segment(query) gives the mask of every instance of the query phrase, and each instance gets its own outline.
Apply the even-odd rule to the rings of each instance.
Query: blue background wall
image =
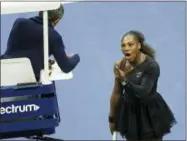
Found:
[[[120,39],[124,33],[132,29],[140,30],[145,34],[148,43],[149,43],[157,50],[157,59],[160,64],[161,70],[161,75],[159,81],[159,91],[165,99],[175,114],[178,124],[172,129],[172,133],[166,136],[165,139],[172,139],[174,140],[185,139],[185,2],[83,2],[79,3],[65,5],[65,14],[63,19],[56,28],[61,34],[64,40],[68,53],[79,53],[81,57],[81,61],[79,65],[74,71],[74,79],[66,81],[57,81],[57,86],[58,98],[62,120],[61,124],[54,136],[66,139],[112,139],[108,127],[109,101],[113,85],[113,66],[114,62],[122,57],[120,50]],[[1,53],[3,53],[6,47],[7,40],[12,24],[17,17],[29,17],[35,15],[36,13],[25,14],[17,14],[1,16]]]

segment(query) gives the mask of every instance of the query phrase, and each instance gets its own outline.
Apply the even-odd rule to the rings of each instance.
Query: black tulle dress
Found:
[[[120,89],[120,98],[116,107],[116,130],[121,133],[122,136],[130,140],[145,140],[155,138],[162,138],[165,134],[169,133],[171,128],[176,122],[172,112],[162,97],[157,91],[157,84],[160,73],[159,65],[156,61],[149,57],[143,62],[143,63],[139,65],[132,71],[126,76],[126,85],[124,86],[121,84],[119,85]],[[124,70],[124,63],[121,63],[120,68]]]

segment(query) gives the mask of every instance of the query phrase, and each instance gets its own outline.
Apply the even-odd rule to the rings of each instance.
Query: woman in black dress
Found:
[[[157,85],[160,74],[159,64],[155,60],[154,54],[155,54],[154,50],[147,44],[145,43],[145,39],[143,34],[137,31],[129,31],[122,37],[121,44],[121,49],[125,57],[115,64],[114,67],[115,79],[113,91],[110,101],[110,111],[109,120],[110,128],[111,132],[116,131],[120,132],[121,136],[126,138],[129,141],[161,141],[164,135],[170,132],[171,127],[176,123],[176,121],[170,109],[162,97],[157,91]]]

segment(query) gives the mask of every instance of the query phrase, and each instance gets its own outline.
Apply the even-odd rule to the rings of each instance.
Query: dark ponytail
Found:
[[[155,58],[155,51],[149,44],[145,42],[145,38],[143,34],[144,33],[142,33],[138,31],[130,31],[126,33],[122,38],[122,39],[127,35],[133,35],[136,39],[141,45],[141,47],[140,51],[145,54],[153,58],[154,60]]]
[[[140,50],[141,52],[153,58],[154,60],[155,58],[155,50],[148,44],[144,42]]]

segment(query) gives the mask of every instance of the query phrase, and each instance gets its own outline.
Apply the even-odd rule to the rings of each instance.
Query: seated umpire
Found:
[[[40,72],[44,67],[44,62],[43,41],[43,13],[39,11],[39,15],[37,16],[26,19],[27,18],[18,18],[14,23],[8,39],[8,41],[7,48],[5,52],[1,57],[1,59],[14,58],[26,57],[30,59],[33,68],[37,81],[39,81],[40,77]],[[62,4],[58,9],[48,11],[48,20],[49,24],[48,26],[49,32],[48,30],[49,38],[49,58],[52,54],[53,55],[57,63],[63,72],[67,73],[71,71],[76,67],[80,60],[79,54],[75,54],[71,56],[67,56],[65,51],[65,47],[61,36],[54,28],[57,24],[62,18],[64,13],[64,9]]]

